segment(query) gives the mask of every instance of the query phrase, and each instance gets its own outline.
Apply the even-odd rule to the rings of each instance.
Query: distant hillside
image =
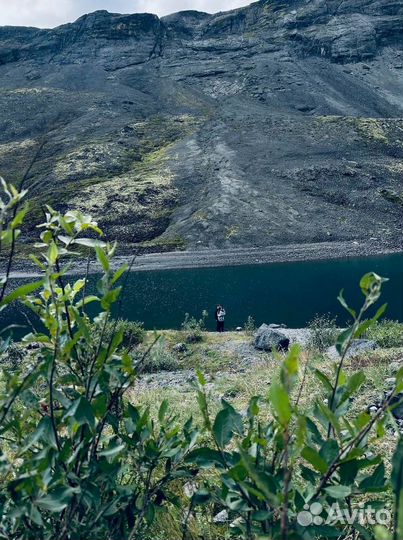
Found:
[[[147,14],[121,15],[100,11],[82,17],[75,22],[50,30],[19,27],[0,27],[0,175],[18,181],[37,150],[41,148],[27,181],[33,200],[32,228],[41,218],[41,205],[46,202],[58,208],[75,207],[94,214],[111,238],[117,238],[130,250],[134,245],[153,250],[248,246],[266,247],[275,244],[370,239],[381,244],[398,245],[402,220],[403,127],[402,116],[402,1],[385,0],[303,0],[261,1],[247,7],[216,15],[187,11],[160,18]]]

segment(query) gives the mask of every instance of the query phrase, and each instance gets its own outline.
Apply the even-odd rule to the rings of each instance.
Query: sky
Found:
[[[42,28],[51,28],[61,24],[74,21],[83,14],[103,9],[116,13],[154,13],[161,16],[183,10],[196,10],[211,13],[228,10],[247,5],[254,0],[0,0],[0,25],[34,26]]]

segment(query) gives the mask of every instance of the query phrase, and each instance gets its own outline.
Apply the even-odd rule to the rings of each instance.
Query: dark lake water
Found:
[[[338,317],[338,323],[343,325],[348,319],[336,298],[341,288],[345,288],[345,297],[351,307],[360,307],[363,297],[358,286],[359,279],[367,272],[373,271],[391,280],[384,285],[384,292],[380,302],[388,302],[386,317],[403,321],[403,254],[340,260],[301,262],[227,267],[133,272],[129,277],[124,293],[121,316],[128,319],[143,321],[147,329],[179,328],[186,312],[199,318],[203,309],[209,312],[207,324],[209,329],[215,328],[214,309],[217,303],[223,304],[227,311],[226,328],[231,329],[243,325],[249,315],[253,316],[257,324],[266,323],[284,323],[290,327],[303,327],[317,314],[330,313]],[[9,316],[14,322],[22,321],[15,309]],[[91,276],[93,286],[97,276]]]

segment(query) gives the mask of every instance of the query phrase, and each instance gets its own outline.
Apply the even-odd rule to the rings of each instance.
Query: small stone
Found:
[[[397,361],[391,363],[389,367],[390,367],[390,371],[393,373],[396,373],[399,369],[403,367],[403,359],[401,359]]]
[[[186,496],[186,497],[190,498],[196,493],[197,489],[197,484],[193,482],[188,482],[184,484],[183,489],[184,493]]]
[[[237,328],[236,326],[236,331],[239,332],[240,332],[244,329],[242,327],[238,326]]]
[[[223,510],[217,514],[213,517],[213,522],[216,523],[225,523],[227,522],[229,517],[228,512],[227,510]]]
[[[28,349],[26,350],[35,350],[41,348],[41,343],[37,342],[31,342],[30,344],[29,342],[26,348]]]

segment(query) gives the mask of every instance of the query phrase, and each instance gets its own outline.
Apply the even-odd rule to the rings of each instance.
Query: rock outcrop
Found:
[[[402,119],[402,2],[389,0],[290,0],[286,2],[260,0],[247,7],[213,15],[189,10],[161,18],[148,14],[121,15],[100,11],[83,16],[73,23],[49,30],[15,27],[0,27],[0,174],[18,182],[32,159],[36,160],[27,180],[32,200],[31,228],[40,220],[43,202],[59,208],[74,207],[93,213],[110,238],[118,238],[129,250],[134,246],[149,250],[253,246],[373,238],[375,242],[398,245],[401,225]]]

